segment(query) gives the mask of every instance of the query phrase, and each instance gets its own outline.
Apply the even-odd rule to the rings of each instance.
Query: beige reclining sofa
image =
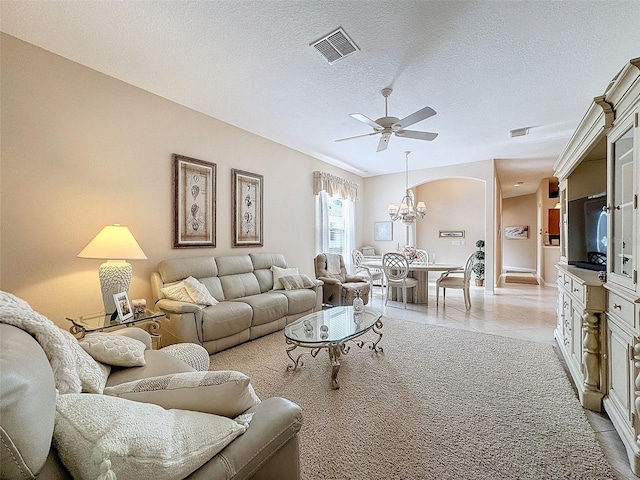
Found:
[[[291,288],[290,281],[285,287],[280,279],[284,278],[301,281],[297,269],[289,269],[283,254],[252,253],[232,256],[200,256],[164,260],[158,266],[158,271],[151,274],[151,284],[156,308],[167,315],[161,322],[162,346],[180,342],[190,342],[202,345],[211,354],[282,329],[288,324],[301,317],[322,308],[322,282],[304,276],[304,286],[300,283],[298,288]],[[218,303],[209,306],[169,299],[163,290],[184,280],[192,276],[204,285]]]
[[[149,420],[175,412],[201,425],[215,417],[224,422],[233,421],[204,412],[203,405],[211,402],[213,385],[198,385],[188,391],[184,388],[157,393],[170,403],[176,401],[184,404],[185,395],[195,407],[179,410],[165,410],[166,406],[96,393],[57,394],[58,380],[42,346],[27,331],[10,324],[0,322],[0,467],[0,479],[72,480],[71,468],[87,469],[101,443],[120,444],[127,443],[127,438],[134,439],[128,448],[134,448],[142,434],[138,429],[127,428],[124,419],[136,415],[139,409],[152,409],[152,414],[139,421],[146,425]],[[197,464],[184,479],[298,479],[300,474],[298,436],[302,420],[301,407],[283,398],[273,397],[252,405],[243,415],[251,415],[249,427],[213,456],[200,456]],[[151,336],[138,327],[129,327],[117,332],[144,343],[145,366],[112,368],[104,389],[121,387],[153,377],[208,374],[213,372],[199,372],[180,359],[160,350],[151,350]],[[147,442],[142,453],[146,463],[157,449],[171,450],[181,440],[188,445],[193,445],[193,437],[177,434],[173,429],[184,425],[183,420],[148,428],[171,429],[170,442],[159,445]],[[71,409],[70,421],[85,428],[85,434],[72,436],[68,442],[56,437],[65,417],[61,416],[61,404]],[[166,459],[160,455],[144,469],[153,478],[169,478],[168,468],[173,468],[181,459]],[[120,450],[107,463],[104,459],[93,468],[115,468],[116,464],[139,459],[136,454]],[[86,402],[119,402],[111,415],[105,415],[100,403],[93,411],[86,408]],[[225,390],[218,401],[226,406],[241,401]],[[117,479],[142,478],[137,473],[121,466]],[[200,435],[205,448],[212,442],[207,423]],[[91,445],[87,437],[111,434],[114,429],[117,437],[101,438]],[[149,435],[157,439],[155,429]],[[155,389],[160,382],[151,381]],[[190,456],[189,449],[181,458]],[[76,478],[84,476],[76,471]],[[198,389],[207,390],[199,394]]]

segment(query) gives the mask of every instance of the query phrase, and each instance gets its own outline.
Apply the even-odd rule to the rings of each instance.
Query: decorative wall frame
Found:
[[[439,231],[439,237],[443,238],[452,237],[457,238],[461,238],[465,237],[465,232],[464,230],[461,230],[457,231]]]
[[[374,241],[393,241],[393,222],[389,221],[382,221],[380,222],[374,222]]]
[[[528,238],[528,234],[529,226],[506,226],[504,236],[505,240],[520,240]]]
[[[239,247],[263,246],[263,175],[232,169],[232,217],[233,221],[232,236],[232,246]]]
[[[134,314],[131,305],[127,292],[125,291],[113,295],[113,297],[116,308],[119,323],[125,321],[133,317]]]
[[[173,154],[174,223],[173,236],[173,248],[216,247],[216,164],[180,155]]]

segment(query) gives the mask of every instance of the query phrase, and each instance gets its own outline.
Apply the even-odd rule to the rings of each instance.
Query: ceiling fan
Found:
[[[392,92],[392,88],[383,88],[381,93],[385,99],[385,116],[374,121],[361,113],[351,114],[353,118],[368,125],[375,130],[371,133],[344,138],[336,140],[336,142],[348,140],[373,135],[382,134],[377,148],[377,152],[383,151],[387,148],[391,133],[399,137],[430,141],[434,140],[438,135],[437,133],[409,130],[405,130],[405,128],[437,114],[431,107],[425,107],[402,119],[388,116],[387,104],[387,100]]]

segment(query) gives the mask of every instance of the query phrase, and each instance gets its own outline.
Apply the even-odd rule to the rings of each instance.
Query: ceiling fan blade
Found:
[[[345,141],[348,140],[364,137],[378,134],[381,132],[376,131],[369,133],[355,136],[343,138],[335,140],[335,142]]]
[[[352,117],[357,120],[366,124],[377,130],[382,130],[384,127],[362,114],[357,113],[355,114],[351,114],[351,118]]]
[[[438,133],[417,131],[409,130],[400,130],[395,132],[397,136],[407,138],[431,141],[435,139],[438,135]]]
[[[425,107],[402,119],[394,125],[394,128],[402,129],[403,128],[409,126],[432,116],[436,114],[435,110],[430,107]]]
[[[387,149],[389,140],[391,134],[389,133],[383,133],[380,140],[377,148],[377,152],[379,152]]]

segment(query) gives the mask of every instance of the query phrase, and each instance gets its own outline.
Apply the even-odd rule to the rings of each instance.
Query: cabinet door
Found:
[[[632,369],[633,353],[632,348],[634,339],[620,328],[610,318],[608,323],[607,342],[607,348],[609,353],[608,372],[608,392],[609,402],[612,403],[617,412],[616,416],[622,419],[630,429],[632,425],[634,404],[633,394],[634,390],[633,367]]]
[[[635,289],[636,280],[635,235],[636,224],[635,215],[637,204],[634,153],[635,147],[634,143],[635,130],[633,118],[614,129],[609,136],[609,193],[608,199],[609,221],[609,248],[607,261],[610,281],[631,289]]]

